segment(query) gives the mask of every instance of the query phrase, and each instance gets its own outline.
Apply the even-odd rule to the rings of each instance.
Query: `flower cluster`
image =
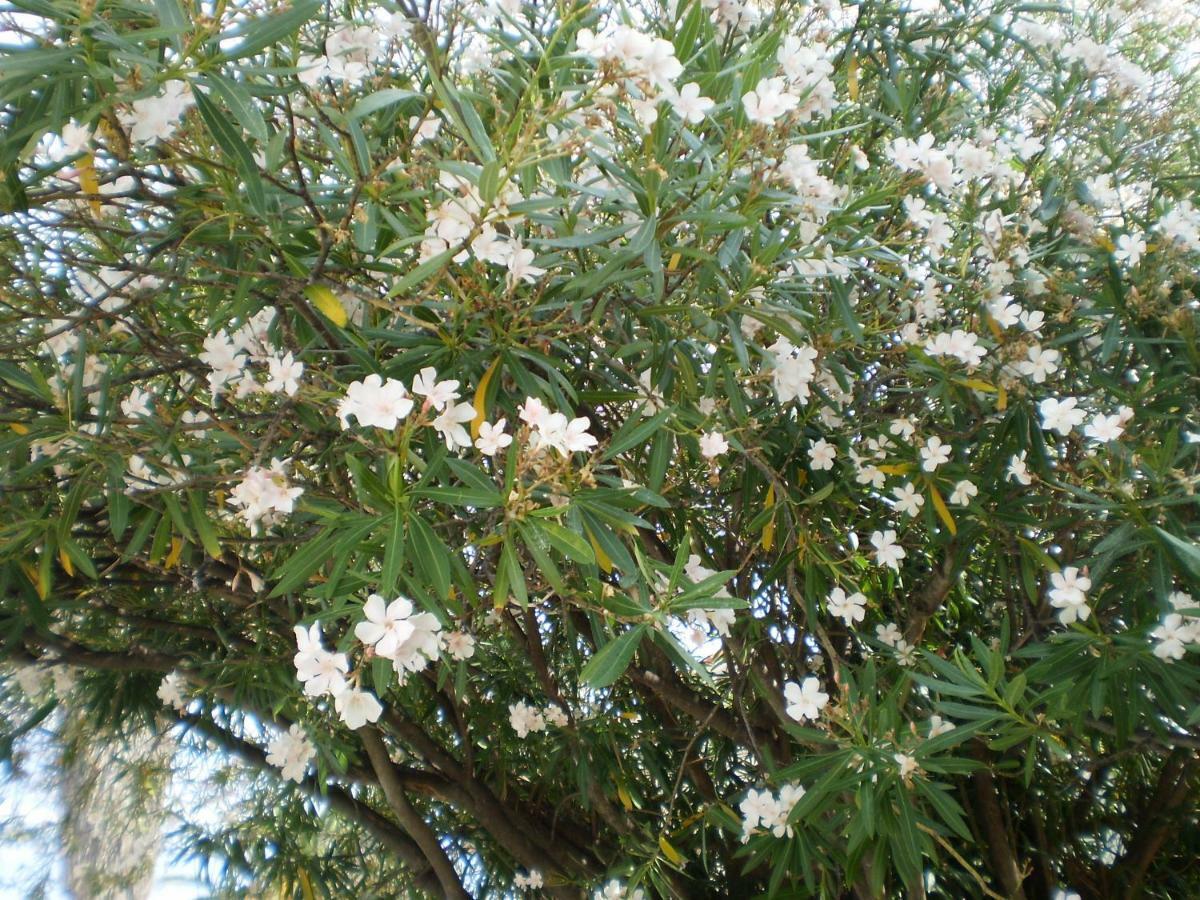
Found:
[[[316,756],[316,749],[309,739],[303,727],[298,724],[292,724],[289,729],[276,737],[269,743],[266,759],[267,763],[281,769],[282,777],[298,783],[302,781],[308,764]]]
[[[509,716],[510,724],[519,738],[523,739],[533,732],[541,732],[550,724],[560,727],[565,727],[569,721],[567,714],[559,704],[552,703],[543,708],[535,707],[522,699],[509,706]]]
[[[371,594],[363,607],[365,620],[356,625],[354,634],[359,640],[372,648],[374,655],[391,660],[396,673],[402,681],[410,672],[419,672],[437,657],[440,645],[441,626],[436,617],[427,612],[415,613],[411,600],[401,597],[388,603],[379,594]]]
[[[742,843],[747,842],[754,833],[760,828],[770,832],[776,837],[792,836],[794,830],[787,820],[795,806],[806,794],[805,788],[797,784],[785,784],[775,795],[769,789],[751,789],[739,805],[743,818],[743,830]]]
[[[304,364],[296,360],[291,352],[280,354],[270,338],[270,331],[276,319],[276,310],[272,307],[265,307],[233,332],[222,330],[205,337],[199,359],[211,369],[207,377],[210,388],[215,398],[232,382],[234,389],[234,398],[241,399],[255,393],[281,393],[291,396],[296,394],[304,368]],[[266,373],[249,368],[252,364],[266,367]],[[258,374],[267,374],[264,383],[258,380]]]
[[[1184,657],[1189,646],[1200,645],[1200,606],[1189,593],[1174,590],[1167,599],[1172,611],[1164,615],[1159,625],[1149,633],[1155,644],[1153,650],[1155,656],[1168,662],[1180,660]]]
[[[239,508],[239,514],[251,528],[252,533],[257,533],[261,526],[270,527],[294,511],[295,500],[303,494],[304,489],[289,482],[286,470],[287,462],[273,459],[270,467],[254,466],[247,470],[240,481],[231,491],[227,501],[232,506]]]

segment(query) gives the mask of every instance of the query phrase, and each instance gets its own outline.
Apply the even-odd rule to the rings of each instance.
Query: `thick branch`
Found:
[[[404,829],[411,836],[434,871],[446,897],[452,900],[469,900],[470,896],[465,890],[453,866],[442,847],[436,834],[412,806],[405,794],[403,786],[394,768],[388,752],[377,731],[368,726],[357,730],[390,807]]]

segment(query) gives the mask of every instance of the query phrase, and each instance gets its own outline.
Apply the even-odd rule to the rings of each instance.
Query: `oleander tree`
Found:
[[[4,758],[62,705],[102,742],[146,726],[176,734],[187,760],[220,759],[239,799],[219,822],[179,829],[221,891],[314,896],[1184,897],[1200,893],[1200,517],[1200,347],[1196,338],[1200,255],[1199,31],[1185,4],[739,0],[357,3],[160,0],[5,0],[0,80],[0,466],[0,657],[5,661]]]

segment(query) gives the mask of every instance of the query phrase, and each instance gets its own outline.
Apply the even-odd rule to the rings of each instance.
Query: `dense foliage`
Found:
[[[240,802],[219,823],[184,827],[220,889],[314,896],[681,896],[1182,897],[1200,894],[1197,749],[1200,745],[1199,349],[1196,330],[1200,234],[1195,27],[1182,4],[1020,4],[1008,0],[616,3],[199,3],[189,0],[8,0],[0,74],[0,419],[0,637],[6,758],[61,704],[80,711],[100,742],[147,724],[180,732],[187,754],[238,760]]]

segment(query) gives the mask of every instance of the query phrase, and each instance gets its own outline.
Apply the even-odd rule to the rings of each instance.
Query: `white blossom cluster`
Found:
[[[316,750],[302,726],[293,723],[287,731],[276,736],[268,745],[266,762],[281,769],[282,777],[298,783],[302,781],[309,762],[316,756]]]
[[[556,703],[551,703],[541,708],[528,703],[522,699],[509,705],[509,722],[518,737],[524,739],[531,733],[544,731],[549,724],[558,727],[565,727],[569,721],[566,711]]]
[[[776,795],[767,789],[751,789],[739,805],[743,818],[743,830],[742,843],[747,842],[754,833],[761,829],[771,832],[777,838],[794,835],[793,828],[787,820],[795,806],[804,796],[806,792],[805,788],[797,784],[787,784],[782,786]]]
[[[291,397],[297,393],[305,365],[295,359],[291,352],[280,354],[270,339],[270,330],[277,316],[274,307],[265,307],[232,333],[221,329],[205,338],[199,360],[210,368],[208,383],[215,399],[231,382],[234,387],[234,398],[241,399],[255,393],[281,393]],[[249,367],[252,363],[266,368],[266,382],[259,382],[256,371]]]

